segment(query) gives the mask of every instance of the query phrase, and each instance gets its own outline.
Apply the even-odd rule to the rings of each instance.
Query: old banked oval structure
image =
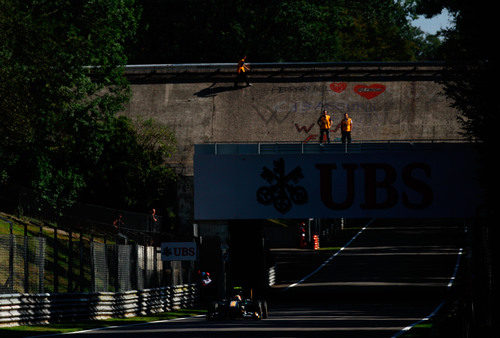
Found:
[[[306,217],[346,217],[351,211],[353,216],[371,216],[404,217],[407,212],[413,217],[437,215],[438,210],[447,217],[463,215],[476,197],[473,151],[463,140],[456,110],[451,107],[438,81],[442,76],[443,64],[439,62],[349,63],[251,63],[250,86],[241,83],[234,86],[236,64],[142,65],[127,67],[126,74],[131,83],[132,97],[123,114],[130,117],[152,118],[172,128],[177,140],[177,153],[171,160],[171,164],[177,166],[185,179],[179,190],[179,202],[186,218],[193,217],[193,175],[196,198],[195,219],[209,219],[303,217],[299,210],[318,211]],[[319,132],[317,120],[324,108],[332,117],[331,144],[321,148],[318,144]],[[340,132],[337,127],[346,112],[353,120],[352,143],[347,149],[340,144]],[[264,214],[249,208],[249,200],[242,201],[238,207],[226,203],[239,201],[245,191]],[[217,203],[233,214],[217,214]],[[273,155],[261,150],[276,144]],[[291,174],[285,181],[276,177]],[[458,195],[471,197],[456,201]]]

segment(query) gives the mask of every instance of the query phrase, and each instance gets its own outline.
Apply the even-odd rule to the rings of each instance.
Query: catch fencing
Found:
[[[67,233],[63,237],[60,232],[53,237],[31,236],[25,236],[9,234],[0,236],[0,294],[27,293],[63,293],[86,292],[122,292],[132,290],[140,290],[178,285],[193,282],[194,262],[168,261],[162,261],[159,247],[134,244],[114,244],[99,242],[89,236]]]

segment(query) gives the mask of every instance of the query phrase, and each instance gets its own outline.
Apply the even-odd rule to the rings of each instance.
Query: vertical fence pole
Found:
[[[70,230],[68,234],[69,239],[68,244],[68,283],[67,292],[72,292],[73,290],[73,245],[72,241],[73,235],[72,231]]]
[[[12,229],[9,238],[9,280],[8,278],[9,283],[6,283],[7,285],[8,290],[10,290],[10,292],[14,292],[14,247],[15,245],[14,236],[12,233]]]
[[[40,232],[40,236],[38,238],[39,251],[38,256],[38,266],[39,270],[38,283],[38,292],[40,293],[44,293],[44,283],[45,261],[45,241],[41,233]],[[40,227],[41,231],[42,227]]]
[[[80,232],[79,245],[79,265],[80,263],[79,270],[79,291],[82,292],[84,291],[84,283],[85,279],[84,272],[84,265],[83,238],[83,234],[84,233]]]
[[[43,228],[40,224],[39,231],[39,235],[38,239],[39,251],[38,258],[39,256],[39,263],[38,261],[39,267],[38,292],[40,293],[44,293],[44,283],[45,261],[45,243],[43,235]]]
[[[24,257],[24,291],[25,293],[29,293],[29,243],[27,235],[25,233],[24,238],[24,251],[23,249]]]
[[[59,291],[59,284],[58,257],[58,228],[54,228],[54,232],[53,237],[54,241],[53,250],[53,266],[54,280],[53,284],[54,288],[54,293],[58,293]]]
[[[114,277],[113,283],[114,287],[114,292],[118,292],[122,291],[120,287],[120,276],[118,272],[119,270],[119,265],[120,263],[125,264],[129,262],[120,262],[119,250],[118,245],[116,242],[115,244],[112,248],[112,256],[111,260],[112,264],[110,264],[110,270],[111,270]]]
[[[96,291],[95,284],[95,268],[94,255],[95,257],[94,248],[94,239],[93,234],[91,234],[90,241],[90,249],[91,253],[90,257],[91,275],[91,285],[90,290],[91,292],[95,292]]]
[[[158,287],[158,274],[157,249],[156,251],[157,247],[155,246],[153,246],[153,277],[154,279],[153,284],[154,282],[153,287]]]
[[[136,241],[132,246],[132,258],[131,275],[132,289],[139,290],[139,282],[138,273],[139,269],[138,254],[138,246]]]
[[[27,225],[25,222],[24,227],[24,291],[25,293],[29,293],[29,245],[28,236]]]
[[[143,279],[143,289],[145,289],[149,288],[149,284],[147,276],[147,265],[148,261],[147,256],[147,244],[145,243],[143,248],[144,252],[143,260],[144,260]]]

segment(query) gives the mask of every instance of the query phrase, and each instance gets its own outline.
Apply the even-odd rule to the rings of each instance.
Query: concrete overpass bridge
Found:
[[[316,121],[322,109],[327,109],[332,115],[334,124],[339,122],[345,112],[353,119],[353,143],[390,142],[434,142],[438,140],[458,140],[462,138],[456,110],[450,107],[450,103],[442,93],[442,87],[438,82],[442,77],[444,64],[439,62],[345,62],[336,63],[250,63],[251,71],[249,75],[252,86],[234,88],[236,64],[202,64],[130,65],[126,67],[126,75],[131,84],[132,97],[122,114],[131,117],[152,118],[170,128],[175,134],[177,142],[177,151],[170,164],[178,168],[181,175],[178,189],[179,213],[184,224],[189,227],[193,220],[193,164],[195,144],[266,143],[290,143],[307,144],[318,141],[319,131]],[[336,143],[339,135],[334,133],[330,136]]]
[[[438,62],[349,63],[267,63],[251,64],[250,80],[253,86],[234,88],[236,64],[135,65],[127,66],[126,75],[131,83],[132,97],[123,114],[132,117],[152,118],[168,126],[174,131],[178,144],[178,152],[173,160],[186,176],[192,176],[194,144],[212,143],[273,142],[306,142],[317,141],[319,131],[316,121],[322,109],[327,109],[333,116],[333,123],[339,122],[345,112],[354,120],[353,139],[357,141],[376,140],[428,140],[461,138],[457,113],[442,93],[442,86],[436,82],[442,78],[443,64]]]

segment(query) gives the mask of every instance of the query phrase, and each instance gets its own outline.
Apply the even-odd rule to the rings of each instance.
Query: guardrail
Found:
[[[404,139],[400,140],[370,140],[354,141],[349,144],[343,144],[339,142],[333,142],[330,144],[323,144],[291,141],[289,142],[282,141],[278,142],[257,142],[235,143],[215,143],[195,144],[195,154],[216,155],[225,155],[232,154],[245,155],[254,154],[258,155],[265,154],[281,154],[334,153],[388,151],[432,150],[436,150],[442,148],[448,148],[458,143],[462,144],[467,143],[474,143],[465,139],[445,139],[437,140],[431,139],[427,140],[423,139]]]
[[[315,79],[331,80],[332,77],[352,80],[383,79],[389,80],[400,79],[408,79],[424,81],[434,81],[442,77],[443,70],[447,63],[440,61],[425,61],[423,62],[292,62],[270,63],[247,63],[251,68],[250,74],[253,83],[261,81],[267,82],[275,80],[284,81],[292,77],[294,81],[302,81],[306,78]],[[162,80],[187,82],[194,81],[234,81],[235,72],[237,63],[189,63],[187,64],[142,64],[125,66],[125,75],[132,83],[137,82],[153,83]]]
[[[199,290],[195,283],[150,289],[129,291],[116,293],[110,292],[87,293],[43,294],[10,294],[0,295],[0,327],[39,324],[48,324],[63,321],[130,317],[140,315],[145,315],[173,310],[193,307],[197,304],[199,297]]]
[[[276,267],[274,266],[270,266],[268,270],[268,286],[272,286],[276,284]]]

